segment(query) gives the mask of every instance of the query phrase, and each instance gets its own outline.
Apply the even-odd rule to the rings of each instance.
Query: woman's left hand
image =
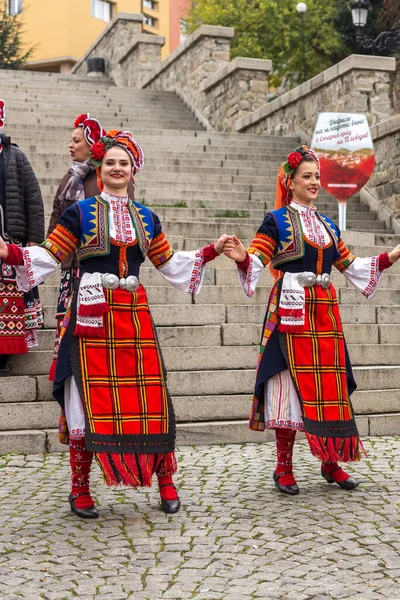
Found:
[[[399,244],[390,252],[388,254],[389,261],[393,264],[394,263],[400,258],[400,244]]]
[[[232,236],[225,234],[224,234],[214,243],[214,247],[216,251],[219,255],[223,253],[224,245],[227,241],[232,239]]]

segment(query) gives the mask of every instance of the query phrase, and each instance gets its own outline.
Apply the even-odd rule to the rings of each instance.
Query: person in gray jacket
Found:
[[[40,244],[44,238],[44,207],[40,187],[31,165],[25,155],[17,145],[11,143],[10,137],[0,133],[0,231],[2,236],[22,247]],[[11,374],[12,354],[26,354],[30,347],[37,345],[37,329],[44,322],[37,288],[27,293],[20,292],[16,285],[16,270],[8,265],[0,263],[0,377]],[[4,127],[5,116],[4,101],[0,99],[0,128]]]

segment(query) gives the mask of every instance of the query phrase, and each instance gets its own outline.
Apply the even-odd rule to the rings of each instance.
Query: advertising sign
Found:
[[[311,145],[312,149],[319,155],[321,166],[321,185],[331,195],[337,198],[339,205],[339,227],[344,231],[346,227],[346,201],[364,186],[373,172],[375,165],[375,158],[372,140],[366,116],[362,114],[338,113],[319,113]]]

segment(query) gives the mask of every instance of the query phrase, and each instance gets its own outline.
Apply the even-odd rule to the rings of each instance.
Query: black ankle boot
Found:
[[[282,493],[290,495],[295,495],[299,494],[299,488],[297,484],[295,484],[287,486],[280,484],[279,480],[281,476],[285,474],[286,473],[281,473],[279,476],[276,471],[275,471],[273,475],[273,478],[275,482],[275,485],[279,490]]]

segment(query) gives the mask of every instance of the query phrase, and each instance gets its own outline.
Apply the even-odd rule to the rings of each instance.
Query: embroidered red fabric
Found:
[[[392,266],[392,264],[389,259],[388,257],[388,253],[386,252],[381,254],[380,254],[378,258],[379,258],[379,270],[382,271]]]
[[[247,251],[246,253],[246,257],[244,261],[236,263],[238,268],[242,271],[246,273],[248,269],[250,262],[250,257]]]
[[[215,248],[214,244],[211,244],[203,248],[203,257],[204,263],[207,263],[215,259],[219,255]]]
[[[6,260],[3,261],[7,263],[7,264],[15,266],[21,266],[24,264],[23,255],[22,251],[20,247],[15,245],[16,244],[9,244],[7,243],[8,252],[8,256]]]

